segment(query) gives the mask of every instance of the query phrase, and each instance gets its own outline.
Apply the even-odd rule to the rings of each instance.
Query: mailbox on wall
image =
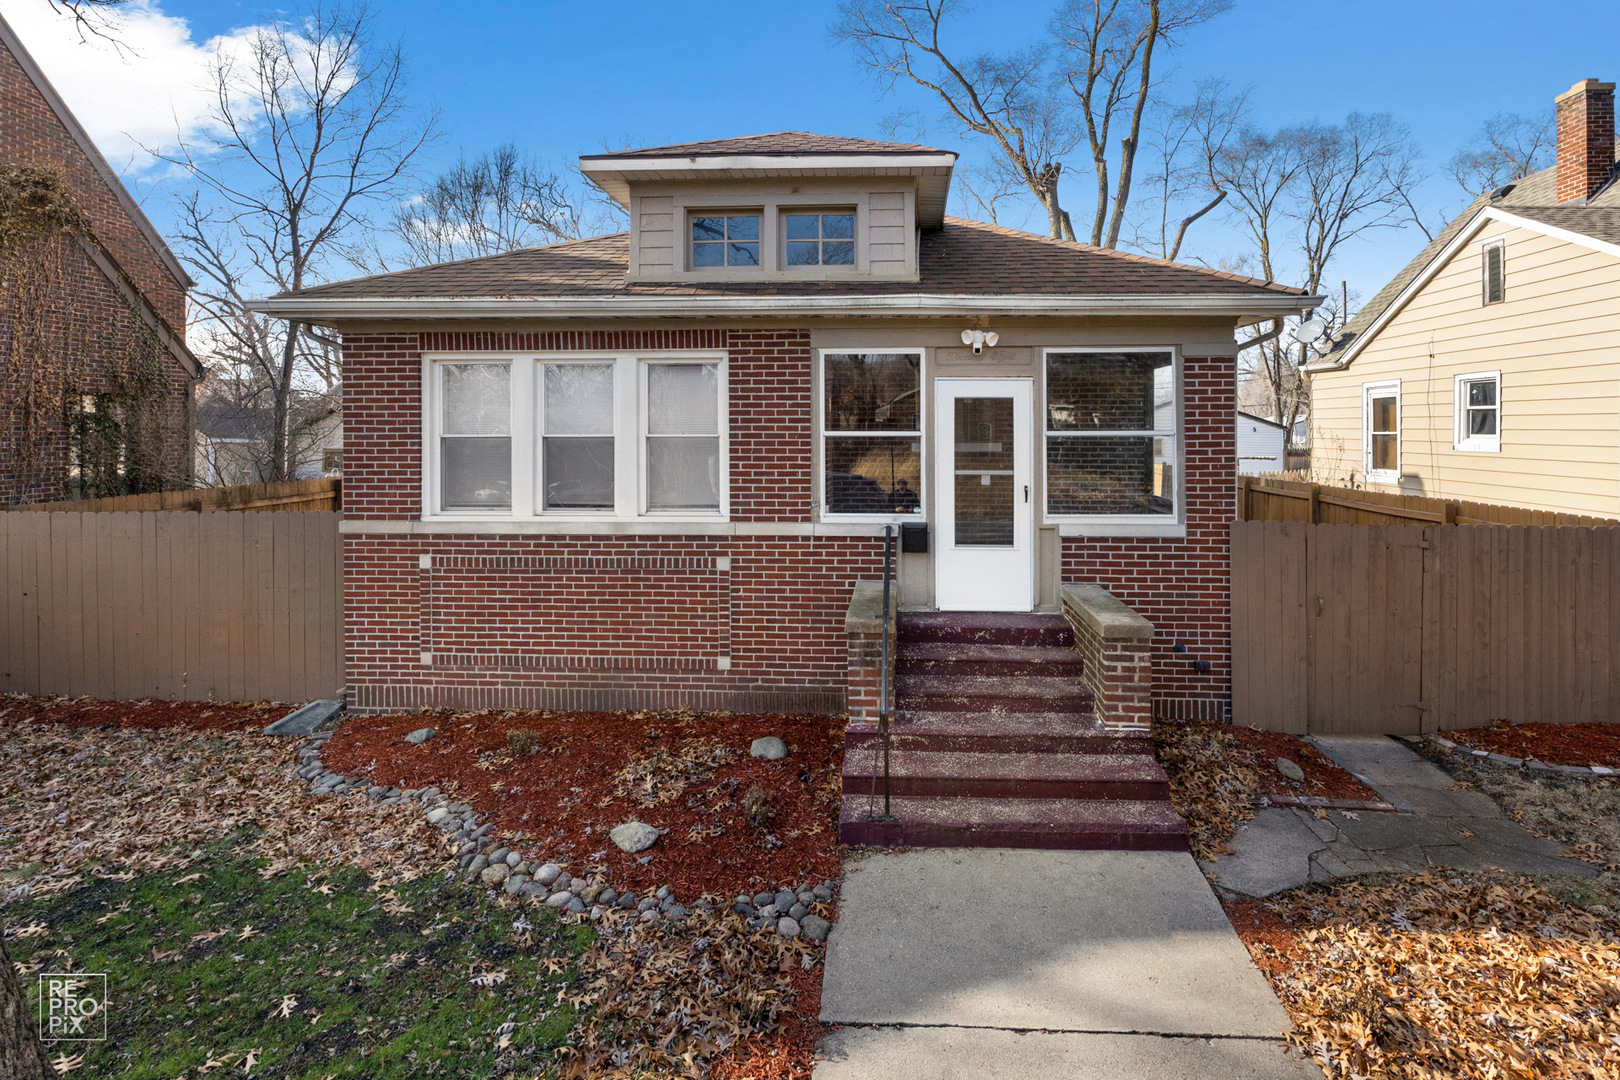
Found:
[[[924,523],[902,523],[901,528],[901,553],[928,553],[928,525]]]

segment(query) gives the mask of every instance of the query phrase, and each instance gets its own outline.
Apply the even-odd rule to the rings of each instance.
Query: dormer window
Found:
[[[851,266],[855,265],[854,224],[854,211],[831,212],[833,213],[801,214],[785,213],[786,264],[790,267],[827,265],[832,266]]]
[[[760,216],[756,214],[738,214],[734,215],[696,216],[691,218],[691,265],[695,268],[726,267],[758,267],[760,263]]]

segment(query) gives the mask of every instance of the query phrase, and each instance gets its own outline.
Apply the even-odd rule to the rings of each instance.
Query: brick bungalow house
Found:
[[[64,177],[89,227],[63,245],[60,284],[40,322],[55,350],[68,350],[83,364],[78,401],[56,402],[52,393],[43,394],[50,412],[29,448],[22,445],[28,424],[22,417],[25,374],[14,368],[19,312],[5,304],[11,290],[0,290],[0,506],[68,497],[80,476],[73,414],[79,417],[79,432],[92,428],[113,441],[137,435],[114,413],[127,407],[131,359],[145,349],[156,351],[158,370],[147,386],[139,447],[109,447],[112,457],[138,458],[141,475],[165,486],[188,486],[191,475],[191,389],[203,370],[185,343],[186,294],[193,282],[4,19],[0,17],[0,171],[22,167]],[[104,494],[121,480],[126,462],[109,465],[107,476],[96,478]],[[14,269],[0,262],[0,283]],[[39,352],[36,344],[25,341],[21,347]]]
[[[955,153],[919,146],[787,132],[583,157],[583,174],[629,211],[629,232],[315,287],[260,303],[259,310],[334,327],[343,336],[345,403],[345,572],[348,690],[352,707],[696,708],[851,713],[851,746],[871,727],[885,527],[900,527],[898,719],[920,740],[910,746],[916,821],[944,794],[1162,799],[1162,778],[1149,757],[1090,759],[1054,776],[1030,752],[1118,750],[1153,709],[1170,716],[1225,718],[1229,702],[1228,532],[1234,494],[1235,328],[1317,303],[1286,287],[944,216]],[[1175,830],[1154,810],[1152,841],[1117,806],[1107,827],[1070,829],[1066,847],[1106,840],[1151,847]],[[979,823],[965,831],[903,834],[913,842],[1022,842]],[[976,754],[1006,751],[992,777]],[[1088,663],[1068,647],[1072,623]],[[971,772],[983,789],[952,787]]]

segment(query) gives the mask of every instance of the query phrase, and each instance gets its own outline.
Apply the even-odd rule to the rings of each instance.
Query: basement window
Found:
[[[1505,240],[1497,239],[1485,243],[1482,248],[1482,301],[1485,306],[1502,302],[1505,296]]]

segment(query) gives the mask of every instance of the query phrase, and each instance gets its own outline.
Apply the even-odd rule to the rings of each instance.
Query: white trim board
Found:
[[[1484,226],[1492,222],[1500,222],[1620,258],[1620,245],[1528,218],[1499,207],[1486,207],[1479,212],[1429,263],[1388,306],[1335,361],[1309,364],[1303,369],[1306,374],[1345,370],[1357,355],[1393,320],[1463,247],[1469,243]]]

